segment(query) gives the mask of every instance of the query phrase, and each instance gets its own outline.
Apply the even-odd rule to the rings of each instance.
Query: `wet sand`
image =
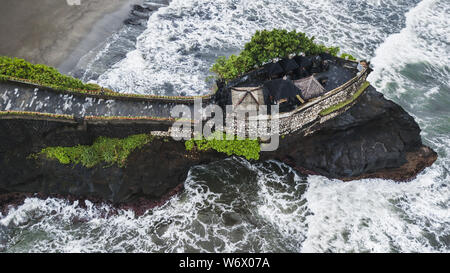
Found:
[[[68,58],[75,59],[83,56],[122,26],[124,18],[126,19],[132,4],[143,2],[138,0],[80,0],[80,5],[70,5],[66,2],[78,2],[63,0],[2,0],[0,6],[0,55],[23,58],[34,63],[41,63],[57,67],[64,63],[65,70],[70,70],[70,66],[75,64],[66,62]]]

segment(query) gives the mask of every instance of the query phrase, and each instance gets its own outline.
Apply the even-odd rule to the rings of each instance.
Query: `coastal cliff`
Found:
[[[0,117],[0,124],[0,193],[4,195],[0,200],[3,204],[12,201],[8,196],[14,193],[39,193],[45,195],[69,196],[110,202],[119,205],[143,204],[155,206],[180,190],[192,166],[208,163],[225,158],[227,155],[212,151],[187,151],[184,142],[177,142],[168,137],[156,137],[149,143],[131,153],[125,167],[102,164],[89,168],[78,165],[65,165],[42,156],[36,159],[29,156],[49,146],[60,146],[91,145],[98,136],[121,137],[158,130],[166,130],[168,125],[162,125],[156,122],[152,123],[125,122],[121,123],[101,122],[84,124],[80,121],[71,122],[48,118],[38,118],[32,119],[18,116],[13,118]],[[372,87],[369,87],[354,106],[336,117],[322,123],[318,123],[308,130],[310,134],[294,133],[280,139],[280,147],[276,152],[262,153],[260,160],[276,159],[283,162],[306,174],[316,174],[344,180],[351,180],[365,178],[382,178],[400,181],[408,181],[437,159],[437,154],[422,144],[419,127],[412,117],[396,104],[386,99]]]
[[[420,135],[421,130],[412,117],[398,105],[387,99],[373,87],[369,87],[354,106],[337,117],[320,124],[316,124],[310,130],[314,132],[306,136],[296,134],[288,135],[281,143],[280,149],[276,152],[263,154],[264,159],[276,158],[290,165],[305,174],[316,174],[347,181],[365,178],[378,178],[391,179],[397,181],[409,181],[426,168],[434,163],[437,158],[437,154],[429,148],[423,145]]]

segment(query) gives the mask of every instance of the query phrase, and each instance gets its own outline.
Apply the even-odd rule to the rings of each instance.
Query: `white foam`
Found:
[[[302,251],[307,252],[426,252],[449,251],[444,239],[449,233],[450,215],[448,209],[448,197],[450,193],[447,187],[440,187],[436,183],[438,174],[429,172],[425,175],[421,175],[414,182],[401,184],[388,181],[376,180],[357,181],[349,183],[328,180],[318,177],[313,177],[309,179],[310,186],[306,196],[312,214],[307,217],[308,233]],[[431,245],[429,238],[434,237],[438,245]]]
[[[163,207],[150,211],[142,217],[136,217],[131,211],[119,211],[118,215],[103,219],[99,216],[110,210],[108,206],[96,207],[89,203],[86,210],[59,199],[27,199],[25,204],[5,215],[0,215],[0,224],[15,232],[4,247],[10,251],[63,252],[271,252],[325,252],[450,252],[448,241],[450,234],[450,138],[445,114],[437,115],[431,110],[422,116],[420,105],[441,99],[445,90],[433,83],[414,83],[399,72],[416,61],[425,62],[425,75],[433,75],[438,83],[449,78],[442,66],[448,62],[449,28],[449,4],[444,1],[425,0],[416,5],[418,1],[342,1],[337,4],[332,1],[188,1],[174,1],[149,19],[149,27],[139,40],[137,50],[130,53],[127,58],[101,77],[101,81],[123,91],[146,92],[154,87],[158,89],[167,81],[173,83],[176,91],[182,90],[190,94],[203,92],[206,87],[202,78],[212,61],[208,57],[211,52],[229,52],[240,48],[256,29],[275,27],[295,28],[315,35],[322,41],[332,44],[340,43],[347,52],[363,57],[377,53],[374,60],[375,72],[370,77],[380,90],[412,110],[424,130],[423,140],[440,154],[438,161],[410,183],[403,184],[375,179],[345,183],[311,175],[306,181],[285,165],[274,162],[251,164],[244,160],[233,158],[217,163],[192,169],[186,183],[186,190]],[[406,25],[401,17],[396,25],[385,18],[402,15],[406,10],[410,10],[406,17]],[[177,50],[193,48],[197,43],[201,57],[192,52],[183,55]],[[226,215],[235,215],[235,223],[226,225]],[[256,16],[256,21],[246,20],[251,15]],[[411,96],[411,88],[420,90]],[[389,84],[396,84],[397,88],[391,89]]]
[[[99,84],[111,87],[120,92],[143,93],[166,93],[173,88],[173,93],[202,94],[209,92],[210,85],[204,82],[210,68],[218,56],[239,52],[256,30],[277,28],[296,29],[317,37],[319,41],[332,45],[340,45],[345,52],[353,54],[358,57],[369,57],[378,45],[382,43],[390,31],[395,31],[402,23],[401,11],[409,9],[412,4],[401,1],[367,1],[362,5],[357,1],[335,2],[327,0],[315,1],[269,1],[257,0],[253,1],[209,0],[173,0],[168,7],[160,9],[149,18],[147,30],[139,37],[135,51],[130,52],[125,59],[118,63],[98,79]]]
[[[414,88],[408,79],[398,72],[405,68],[406,64],[424,63],[436,67],[437,69],[429,72],[441,79],[448,85],[448,80],[450,76],[448,68],[450,61],[450,27],[450,8],[448,4],[441,0],[424,0],[406,14],[406,26],[398,33],[387,38],[385,42],[376,50],[376,55],[372,62],[375,69],[369,80],[376,84],[376,87],[382,90],[387,90],[390,83],[396,83],[399,87],[394,90],[400,94]],[[448,70],[442,70],[446,65]],[[439,75],[439,71],[443,72],[443,75]],[[439,84],[439,79],[434,83]],[[390,95],[397,96],[391,92]]]
[[[12,230],[25,230],[28,235],[25,240],[19,232],[5,247],[11,251],[62,252],[232,252],[240,251],[261,252],[358,252],[362,251],[379,252],[391,251],[420,252],[449,251],[444,241],[450,232],[449,198],[450,188],[443,186],[441,169],[434,168],[421,175],[412,183],[399,184],[389,181],[369,180],[346,183],[329,180],[316,176],[309,177],[308,183],[285,165],[275,162],[269,162],[253,165],[244,160],[233,158],[220,163],[198,167],[189,175],[184,193],[170,200],[166,205],[148,212],[145,216],[137,217],[131,211],[121,211],[116,215],[105,218],[99,217],[110,212],[109,206],[96,207],[87,201],[87,209],[80,208],[77,203],[70,205],[67,201],[56,199],[41,200],[34,198],[27,199],[24,204],[0,219],[0,224]],[[227,226],[224,221],[225,214],[233,214],[241,220]],[[209,185],[201,179],[205,173],[219,184]],[[437,245],[430,245],[430,237],[435,237]]]

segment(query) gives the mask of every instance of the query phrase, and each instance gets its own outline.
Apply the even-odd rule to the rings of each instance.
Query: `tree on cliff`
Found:
[[[223,56],[218,58],[217,62],[212,66],[211,71],[217,74],[221,79],[228,80],[233,79],[275,59],[287,58],[291,55],[298,55],[302,53],[306,55],[314,55],[327,52],[336,56],[340,50],[338,47],[328,47],[314,42],[315,37],[308,38],[305,33],[294,31],[288,32],[287,30],[275,29],[270,31],[266,30],[256,32],[251,41],[246,44],[244,49],[238,56],[232,55],[228,58]]]

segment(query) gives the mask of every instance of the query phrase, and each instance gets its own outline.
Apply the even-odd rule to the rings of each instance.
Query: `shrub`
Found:
[[[229,58],[223,57],[219,57],[211,69],[211,71],[217,74],[221,79],[230,80],[248,72],[255,68],[275,59],[288,57],[291,55],[297,55],[301,53],[308,55],[315,55],[327,52],[336,57],[340,50],[338,47],[328,47],[314,42],[315,37],[308,38],[305,33],[294,31],[288,32],[287,30],[275,29],[271,31],[265,30],[256,32],[251,41],[246,44],[244,50],[237,56],[232,54]]]
[[[85,85],[86,89],[89,90],[101,90],[102,88],[102,87],[96,84],[90,83],[86,84]],[[111,90],[107,90],[110,92],[111,92]]]
[[[11,77],[29,80],[36,83],[53,86],[57,89],[75,89],[98,90],[102,88],[100,86],[93,84],[85,84],[80,80],[60,73],[55,68],[39,64],[33,64],[22,59],[5,57],[6,56],[0,56],[0,74],[2,78],[7,77]]]
[[[204,137],[200,140],[191,139],[185,142],[186,150],[191,151],[195,148],[199,151],[206,151],[212,149],[219,152],[227,154],[229,156],[235,155],[244,157],[248,160],[254,159],[255,160],[259,160],[260,156],[260,144],[258,140],[244,139],[240,139],[235,136],[230,140],[227,139],[228,137],[225,133],[217,132],[211,136],[206,139]],[[222,134],[222,139],[218,139],[218,135]]]
[[[344,59],[356,61],[357,59],[351,55],[346,53],[344,53],[339,57]]]
[[[100,137],[90,146],[86,146],[78,145],[74,147],[49,147],[42,150],[38,155],[44,155],[49,159],[54,159],[65,165],[71,164],[75,165],[80,164],[87,168],[91,168],[102,162],[108,163],[112,165],[116,164],[120,167],[125,167],[128,156],[136,149],[152,141],[153,137],[145,134],[135,135],[123,139]]]

